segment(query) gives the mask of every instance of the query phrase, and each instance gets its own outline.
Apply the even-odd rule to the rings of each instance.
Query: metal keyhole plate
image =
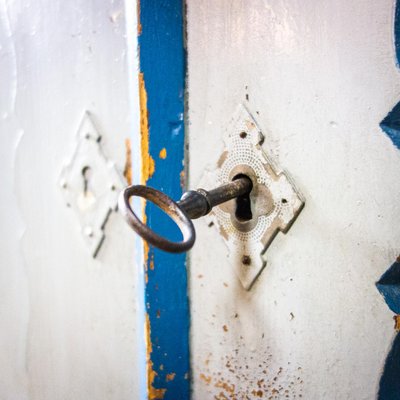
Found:
[[[208,216],[208,223],[212,222],[216,224],[229,250],[229,259],[235,270],[244,288],[250,289],[266,264],[263,255],[278,232],[287,232],[304,205],[304,200],[286,174],[275,165],[271,158],[264,153],[261,147],[264,137],[255,121],[245,107],[241,105],[232,119],[224,136],[225,148],[219,159],[216,170],[210,172],[206,172],[202,179],[201,185],[205,187],[216,187],[231,181],[237,176],[244,175],[248,176],[253,182],[253,188],[250,194],[251,219],[237,217],[237,198],[214,208]]]
[[[68,162],[61,171],[60,180],[60,186],[65,199],[66,205],[74,210],[83,237],[93,257],[96,257],[105,238],[105,226],[111,213],[117,206],[118,194],[124,183],[113,162],[106,157],[101,146],[101,136],[98,129],[92,120],[91,113],[85,112],[77,132],[75,149]]]

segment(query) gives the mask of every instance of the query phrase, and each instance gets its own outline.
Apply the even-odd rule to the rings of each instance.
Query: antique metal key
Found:
[[[139,185],[130,186],[124,189],[121,193],[119,201],[119,208],[124,215],[126,220],[133,230],[145,240],[156,247],[168,252],[177,253],[188,251],[194,244],[196,236],[194,227],[191,219],[196,219],[206,215],[210,212],[212,208],[235,198],[242,196],[246,196],[251,192],[253,185],[252,180],[246,176],[241,175],[232,181],[215,189],[208,191],[202,189],[186,191],[180,200],[176,202],[168,196],[160,191],[150,187]],[[183,236],[183,240],[178,242],[171,241],[157,234],[142,222],[134,212],[131,207],[130,200],[132,196],[138,196],[147,199],[162,209],[179,227]]]

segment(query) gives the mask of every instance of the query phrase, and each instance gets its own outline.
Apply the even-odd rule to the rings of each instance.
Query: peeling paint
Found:
[[[171,374],[167,374],[166,377],[166,381],[168,382],[174,380],[174,379],[176,375],[175,373],[169,373]]]
[[[140,15],[140,8],[141,10],[140,4],[140,0],[137,0],[137,33],[139,37],[142,33],[142,27]]]
[[[400,330],[400,315],[395,315],[393,318],[395,322],[395,326],[394,329],[399,332]]]
[[[139,73],[141,149],[142,160],[141,183],[163,190],[173,198],[178,198],[183,194],[179,179],[184,163],[184,122],[185,54],[183,38],[183,2],[180,0],[139,1],[138,39],[139,43]],[[150,398],[162,398],[166,400],[185,399],[190,397],[190,381],[187,374],[190,368],[189,357],[189,311],[187,295],[187,276],[185,266],[185,255],[171,255],[145,245],[144,266],[145,285],[144,292],[148,323],[147,337],[150,348],[147,349],[147,384]],[[144,209],[146,224],[163,236],[167,236],[174,222],[160,218],[160,210],[156,207],[150,207],[147,202]],[[162,168],[156,168],[155,162],[162,164]]]
[[[209,376],[204,375],[206,374],[200,373],[200,379],[203,380],[208,386],[211,383],[212,379],[212,378],[213,377]]]
[[[183,190],[186,186],[186,177],[185,172],[183,169],[180,173],[180,185]]]
[[[155,169],[155,165],[154,160],[151,156],[149,152],[149,126],[148,119],[147,98],[147,94],[145,86],[144,74],[139,72],[139,90],[140,112],[140,120],[141,142],[141,155],[142,159],[141,176],[141,182],[144,186],[149,178],[151,178],[154,173]]]
[[[145,331],[146,353],[146,357],[147,379],[148,377],[147,384],[148,400],[163,400],[166,390],[164,389],[154,388],[153,384],[154,380],[158,373],[153,369],[153,363],[151,359],[152,348],[152,344],[150,335],[151,331],[149,315],[146,312]]]
[[[129,138],[125,138],[125,152],[126,158],[124,170],[123,174],[129,186],[130,185],[132,184],[132,159],[131,142]]]

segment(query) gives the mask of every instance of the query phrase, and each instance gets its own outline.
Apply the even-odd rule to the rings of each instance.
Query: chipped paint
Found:
[[[184,170],[183,169],[180,173],[180,186],[183,190],[186,186],[186,175]]]
[[[185,53],[183,42],[183,0],[148,0],[137,3],[139,7],[138,14],[139,68],[141,150],[142,160],[141,183],[154,187],[167,193],[173,198],[180,198],[183,190],[180,179],[184,158],[184,133]],[[165,400],[186,399],[190,398],[189,361],[189,308],[187,294],[187,278],[184,254],[174,255],[166,253],[145,245],[144,265],[144,292],[148,324],[148,346],[152,345],[147,351],[147,374],[149,398],[163,395]],[[146,224],[163,236],[170,237],[174,222],[161,218],[161,211],[156,207],[150,207],[148,202],[144,207]],[[155,160],[162,162],[162,168],[156,168]],[[175,374],[173,379],[167,379],[167,374]]]
[[[168,382],[174,380],[174,379],[176,375],[175,373],[170,373],[166,375],[166,381]]]
[[[152,348],[151,333],[150,319],[148,313],[146,313],[145,330],[146,355],[147,365],[146,363],[147,375],[147,388],[148,400],[163,400],[166,390],[167,389],[161,388],[154,388],[153,384],[157,374],[153,367],[153,363],[151,359]]]
[[[132,157],[131,142],[129,138],[125,138],[125,165],[123,174],[129,186],[132,184]]]
[[[137,5],[137,34],[139,37],[142,33],[142,27],[140,15],[141,6],[140,5],[140,0],[137,0],[136,7]]]
[[[393,318],[395,322],[395,324],[394,329],[399,332],[400,330],[400,315],[395,315]]]
[[[210,352],[204,360],[204,370],[198,375],[203,385],[208,388],[208,392],[214,399],[227,399],[232,400],[262,398],[270,399],[289,398],[303,398],[303,375],[302,367],[293,364],[289,362],[286,368],[280,366],[276,366],[273,355],[264,351],[253,354],[240,345],[231,355],[221,356],[218,363],[220,368],[211,367],[210,359],[216,361]]]
[[[200,373],[200,379],[206,383],[208,386],[211,383],[212,379],[212,377],[208,375],[208,376],[202,373]]]
[[[147,98],[147,94],[145,86],[144,74],[141,72],[139,75],[139,91],[140,109],[140,113],[141,151],[142,164],[141,169],[141,184],[145,185],[149,179],[153,176],[155,169],[155,165],[154,160],[151,156],[149,152],[149,124],[148,119]]]

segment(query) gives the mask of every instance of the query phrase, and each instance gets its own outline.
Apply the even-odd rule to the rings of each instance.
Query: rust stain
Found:
[[[145,185],[147,181],[154,173],[155,169],[155,165],[154,161],[149,152],[149,127],[148,120],[147,97],[147,93],[145,87],[144,74],[139,72],[139,87],[140,109],[140,120],[141,142],[141,155],[142,159],[141,174],[141,184]]]
[[[206,374],[200,373],[200,379],[203,380],[208,386],[211,383],[212,379],[212,378],[213,377],[209,376],[204,375]]]
[[[239,356],[240,347],[234,350],[234,354],[226,355],[221,358],[225,365],[226,369],[211,371],[208,365],[209,354],[204,362],[207,366],[203,374],[200,374],[200,379],[206,383],[210,390],[214,390],[213,395],[214,399],[246,400],[267,398],[270,400],[280,398],[286,398],[294,399],[303,397],[302,392],[302,387],[303,381],[300,375],[301,371],[301,367],[289,367],[286,369],[283,367],[270,367],[270,363],[273,358],[273,355],[264,351],[257,356],[253,355],[249,356]],[[256,376],[255,373],[258,365],[259,371]],[[243,348],[241,350],[247,352],[247,349]],[[292,363],[288,361],[288,366]],[[275,373],[271,374],[273,369]]]
[[[214,396],[214,399],[217,400],[229,400],[228,396],[227,398],[226,395],[222,392],[221,391],[218,395]]]
[[[160,318],[161,313],[159,309],[156,311],[156,317],[159,318]]]
[[[166,159],[167,156],[167,152],[166,148],[164,148],[160,150],[159,154],[159,158],[162,159]]]
[[[151,339],[150,334],[151,331],[149,315],[146,312],[145,331],[146,353],[147,364],[146,362],[147,376],[147,384],[148,400],[163,400],[166,390],[164,389],[154,388],[153,384],[154,380],[158,373],[153,369],[153,363],[151,359],[152,347]]]
[[[223,328],[224,332],[228,332],[228,328],[227,325],[223,325]]]
[[[125,138],[125,145],[126,159],[123,174],[129,186],[130,185],[132,184],[132,159],[131,142],[129,138]]]
[[[263,398],[263,391],[261,390],[253,390],[252,393],[254,395],[261,398],[262,396]]]
[[[176,373],[169,373],[171,374],[167,374],[166,377],[166,382],[173,381],[176,375]]]
[[[395,315],[393,318],[395,322],[395,327],[393,328],[397,331],[400,331],[400,315]]]
[[[223,389],[230,394],[234,394],[235,392],[235,385],[233,384],[230,385],[226,382],[222,380],[220,380],[216,382],[215,387],[217,388],[221,388]]]

